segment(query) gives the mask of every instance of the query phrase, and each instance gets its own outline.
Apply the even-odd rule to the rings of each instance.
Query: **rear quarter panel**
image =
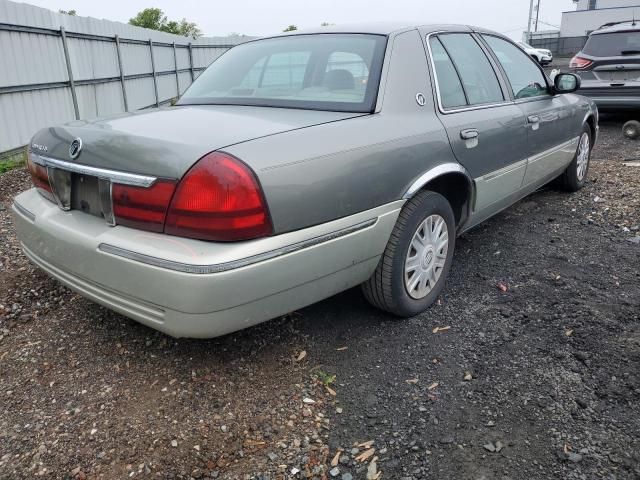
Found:
[[[435,113],[425,52],[418,31],[412,30],[390,37],[387,52],[390,57],[386,76],[382,77],[378,103],[383,105],[378,113],[289,132],[243,143],[225,150],[252,165],[260,180],[269,206],[276,234],[329,221],[401,199],[411,184],[425,172],[442,163],[455,162],[446,134]],[[424,106],[417,105],[416,97],[421,92],[427,100]]]

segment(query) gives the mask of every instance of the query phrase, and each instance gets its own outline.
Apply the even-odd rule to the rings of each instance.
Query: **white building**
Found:
[[[587,35],[594,30],[605,24],[615,22],[629,21],[635,18],[640,20],[640,0],[573,0],[576,4],[576,10],[563,13],[560,33],[560,37],[582,37]]]

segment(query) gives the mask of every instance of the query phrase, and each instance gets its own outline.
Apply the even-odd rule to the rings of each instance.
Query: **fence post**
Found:
[[[159,98],[157,80],[155,65],[153,49],[153,43],[152,39],[149,39],[150,54],[151,60],[152,72],[154,85],[155,97],[156,101],[155,102],[156,107],[159,107]]]
[[[177,43],[173,42],[173,47],[174,63],[175,69],[176,87],[177,97],[181,96],[180,95],[180,87],[179,78],[178,65],[176,48],[176,44]]]
[[[60,29],[60,33],[62,41],[64,54],[65,56],[66,65],[73,103],[74,109],[75,117],[78,121],[80,118],[79,109],[75,86],[72,69],[67,40],[65,28],[61,26]]]
[[[193,43],[189,42],[189,57],[190,67],[191,77],[192,83],[195,79],[194,70],[193,57],[192,44]]]
[[[128,105],[128,101],[126,92],[125,79],[123,69],[119,36],[116,34],[114,37],[115,40],[117,57],[119,68],[121,85],[125,112],[129,111]]]

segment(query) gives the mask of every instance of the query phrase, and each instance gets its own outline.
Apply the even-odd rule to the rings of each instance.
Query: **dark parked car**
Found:
[[[209,337],[234,331],[295,310],[360,284],[371,304],[400,317],[416,315],[431,305],[442,291],[453,257],[456,236],[559,177],[566,190],[577,191],[586,181],[591,150],[597,136],[598,114],[594,102],[575,94],[580,78],[565,72],[551,82],[539,65],[509,39],[491,31],[463,26],[438,25],[373,25],[324,28],[247,42],[228,51],[203,72],[175,106],[46,128],[37,133],[30,144],[29,165],[35,188],[16,196],[13,209],[18,237],[27,256],[49,274],[92,300],[174,336]]]
[[[640,112],[640,24],[634,21],[605,25],[591,34],[583,49],[571,60],[570,68],[581,77],[582,83],[579,93],[593,99],[601,110],[636,109]]]

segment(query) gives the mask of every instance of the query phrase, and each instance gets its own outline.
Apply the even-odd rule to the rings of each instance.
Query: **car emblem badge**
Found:
[[[69,149],[69,155],[71,159],[75,159],[80,155],[82,148],[83,144],[81,139],[79,138],[75,138],[71,143]]]
[[[415,99],[416,97],[416,102],[417,102],[419,106],[424,106],[426,103],[426,99],[423,93],[417,93]]]

